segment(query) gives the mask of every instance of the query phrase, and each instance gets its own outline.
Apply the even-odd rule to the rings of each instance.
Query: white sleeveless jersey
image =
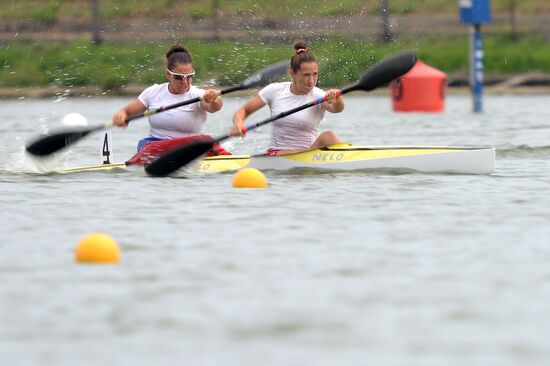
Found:
[[[207,112],[200,108],[200,102],[176,108],[155,114],[149,117],[150,131],[151,136],[164,139],[170,139],[201,134],[203,124],[205,123],[207,116]],[[147,109],[153,109],[177,103],[197,97],[201,97],[205,91],[192,85],[189,90],[183,94],[172,94],[168,89],[168,83],[162,84],[154,84],[143,91],[138,97],[139,101],[144,104]]]
[[[316,105],[272,122],[272,131],[269,149],[307,149],[314,143],[319,133],[318,126],[323,119],[325,111],[318,105]],[[269,106],[272,116],[313,101],[313,100],[324,97],[325,92],[319,88],[314,87],[312,91],[305,95],[295,95],[290,90],[291,82],[283,82],[281,83],[273,83],[263,88],[259,93],[260,98]]]

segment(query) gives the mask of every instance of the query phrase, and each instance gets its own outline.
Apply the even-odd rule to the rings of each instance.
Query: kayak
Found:
[[[301,169],[327,171],[345,171],[368,170],[406,172],[441,173],[482,174],[489,174],[494,172],[495,158],[495,150],[491,147],[444,147],[422,146],[355,146],[348,144],[340,144],[329,147],[291,154],[276,156],[259,155],[255,156],[224,156],[204,158],[195,169],[200,172],[219,172],[235,170],[246,167],[250,167],[262,170],[284,170]]]
[[[286,171],[291,170],[335,171],[377,171],[435,173],[476,174],[490,174],[494,172],[495,164],[495,148],[490,146],[471,147],[463,146],[358,146],[347,143],[342,143],[328,147],[277,156],[255,155],[223,155],[203,158],[194,167],[195,172],[206,173],[228,172],[247,167],[255,168],[263,171],[268,170]],[[110,164],[94,165],[64,169],[60,173],[86,172],[108,170],[119,170],[128,168],[125,163],[112,163]]]

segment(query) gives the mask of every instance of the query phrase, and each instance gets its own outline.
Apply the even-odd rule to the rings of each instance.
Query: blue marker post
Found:
[[[483,90],[483,73],[484,69],[483,46],[483,42],[480,24],[476,24],[473,29],[473,34],[471,40],[471,52],[470,71],[471,73],[470,80],[473,96],[473,102],[474,112],[483,112],[483,106],[482,100]]]
[[[481,30],[481,24],[486,23],[491,21],[491,17],[490,0],[458,0],[458,4],[460,9],[460,19],[463,24],[472,24],[472,29],[470,55],[470,86],[473,96],[473,108],[474,112],[483,112],[483,107],[482,99],[483,91],[483,79],[484,63],[483,42]]]

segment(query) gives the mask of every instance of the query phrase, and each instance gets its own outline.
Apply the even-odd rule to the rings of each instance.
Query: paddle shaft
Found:
[[[327,101],[327,97],[324,96],[308,103],[280,113],[262,121],[245,126],[242,127],[242,132],[245,133],[248,131],[255,129],[269,123],[300,111],[323,103]],[[337,97],[344,94],[359,88],[358,84],[354,84],[354,85],[341,89],[337,92]],[[218,143],[232,137],[232,135],[228,134],[214,140],[214,143]]]
[[[191,99],[177,103],[166,106],[159,107],[159,108],[147,110],[142,113],[131,116],[126,119],[126,123],[129,123],[130,121],[144,117],[148,117],[164,111],[199,102],[204,99],[202,97],[196,97]],[[231,92],[245,89],[245,86],[242,84],[224,89],[219,92],[219,95],[223,95]]]
[[[42,137],[28,145],[26,149],[28,152],[36,156],[45,156],[55,152],[77,141],[91,133],[97,131],[110,128],[114,125],[112,121],[109,121],[101,125],[98,125],[82,129],[56,133]],[[197,97],[192,99],[150,110],[147,110],[142,113],[128,117],[126,120],[126,125],[131,121],[144,117],[148,117],[164,111],[199,102],[204,98],[202,97]],[[220,95],[247,88],[247,84],[243,83],[236,86],[230,87],[220,91]]]
[[[372,67],[364,74],[358,82],[350,86],[344,88],[340,90],[338,95],[342,95],[355,90],[360,89],[366,91],[376,88],[402,75],[410,70],[416,62],[416,54],[413,52],[405,52],[391,58],[383,60]],[[322,103],[327,100],[325,96],[303,105],[284,112],[282,112],[263,121],[245,126],[241,129],[243,133],[302,110]],[[233,136],[228,134],[217,139],[213,142],[220,142]]]
[[[288,61],[283,61],[272,65],[261,71],[249,77],[245,81],[238,85],[226,88],[220,91],[218,95],[222,95],[236,91],[247,89],[251,87],[263,85],[270,81],[274,81],[274,79],[278,78],[282,72],[288,68]],[[135,119],[152,116],[157,113],[187,105],[201,101],[204,97],[198,97],[184,101],[155,109],[148,110],[142,113],[128,117],[126,121],[127,123]]]
[[[226,88],[218,92],[221,95],[258,86],[262,86],[274,81],[280,77],[288,68],[288,61],[282,61],[269,66],[249,77],[238,85]],[[140,114],[131,116],[126,119],[126,123],[142,117],[148,117],[160,112],[195,103],[203,100],[203,97],[198,97],[170,105],[157,108],[158,109],[147,110]]]
[[[148,174],[155,176],[164,176],[169,174],[186,164],[211,150],[217,144],[233,136],[231,133],[210,141],[200,141],[185,145],[179,148],[175,148],[146,166],[145,169]],[[328,97],[324,96],[313,101],[286,111],[280,113],[260,122],[241,127],[244,133],[276,120],[313,106],[318,105],[326,101]],[[337,97],[349,91],[356,89],[359,86],[356,85],[337,91]]]
[[[73,129],[68,131],[61,131],[38,138],[26,147],[26,151],[35,156],[46,156],[70,145],[93,132],[113,127],[114,123],[111,120],[103,124],[84,128]],[[272,65],[250,76],[239,85],[227,88],[219,92],[220,95],[257,86],[265,85],[274,81],[284,74],[288,68],[288,63],[283,61]],[[201,101],[203,98],[199,97],[151,110],[146,110],[142,113],[130,116],[126,118],[125,123],[128,124],[129,122],[142,117],[148,117],[157,113],[187,105]]]
[[[158,113],[199,102],[203,100],[203,96],[197,97],[187,100],[169,105],[160,107],[155,109],[145,110],[144,112],[130,116],[125,120],[126,124],[134,120],[144,117],[149,117]],[[82,136],[78,136],[77,140],[78,139],[88,134],[89,133],[104,129],[108,129],[114,126],[113,121],[109,121],[104,124],[89,128]],[[225,94],[235,91],[241,90],[247,88],[242,84],[235,86],[224,89],[219,92],[219,96]]]
[[[134,120],[144,117],[149,117],[158,113],[184,106],[199,102],[203,100],[203,96],[197,97],[191,99],[154,109],[147,110],[139,114],[137,114],[127,117],[126,124]],[[104,124],[89,128],[86,134],[92,132],[97,131],[103,129],[108,129],[114,125],[111,120]],[[246,86],[242,84],[235,86],[224,89],[219,92],[219,95],[223,95],[232,92],[240,90],[246,89]]]

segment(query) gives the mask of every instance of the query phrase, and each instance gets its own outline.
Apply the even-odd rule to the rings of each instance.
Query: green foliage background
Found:
[[[83,33],[83,40],[68,42],[23,42],[16,39],[0,42],[0,87],[19,87],[55,85],[63,87],[94,86],[104,91],[130,84],[148,84],[165,81],[163,54],[173,43],[128,40],[124,42],[106,42],[97,46],[90,42],[88,33]],[[363,71],[381,58],[403,50],[415,50],[425,62],[450,74],[466,75],[469,67],[469,36],[445,36],[430,34],[412,39],[401,35],[393,42],[381,44],[375,41],[340,38],[306,38],[320,65],[320,86],[342,86],[359,78]],[[101,19],[112,20],[143,16],[161,19],[179,17],[189,22],[213,16],[216,11],[231,15],[277,18],[344,15],[349,14],[370,14],[378,12],[379,0],[325,0],[314,2],[307,0],[188,0],[122,0],[114,1],[100,0]],[[292,54],[291,42],[255,42],[252,30],[248,41],[234,41],[224,40],[213,42],[184,39],[178,42],[188,47],[193,55],[197,72],[196,83],[211,85],[232,85],[241,81],[248,75],[271,63],[290,58]],[[515,38],[503,33],[485,35],[485,72],[489,75],[518,73],[532,71],[548,72],[550,68],[550,40],[543,35],[519,35]],[[50,24],[65,20],[91,21],[91,0],[12,0],[3,3],[0,9],[0,20],[22,23],[35,22]],[[392,13],[431,13],[452,12],[458,17],[456,0],[388,0]],[[524,15],[538,12],[550,12],[550,0],[491,0],[493,12],[506,12],[513,4],[518,12]]]
[[[16,87],[57,85],[65,87],[92,85],[105,90],[129,84],[147,84],[164,82],[164,53],[172,43],[107,43],[97,46],[86,40],[69,43],[13,43],[0,45],[0,86]],[[467,37],[445,39],[428,37],[419,40],[399,41],[382,44],[346,39],[310,40],[310,49],[316,55],[320,65],[320,86],[341,86],[358,79],[365,69],[384,57],[405,50],[415,50],[425,62],[452,75],[456,73],[467,74],[469,46]],[[207,42],[194,40],[182,42],[191,50],[197,72],[195,83],[213,85],[232,85],[243,80],[252,73],[271,63],[291,58],[293,52],[291,44],[264,44],[235,42],[231,41]],[[485,38],[486,74],[508,74],[531,71],[548,72],[550,63],[550,47],[543,37],[524,37],[516,41],[510,41],[505,35]]]

